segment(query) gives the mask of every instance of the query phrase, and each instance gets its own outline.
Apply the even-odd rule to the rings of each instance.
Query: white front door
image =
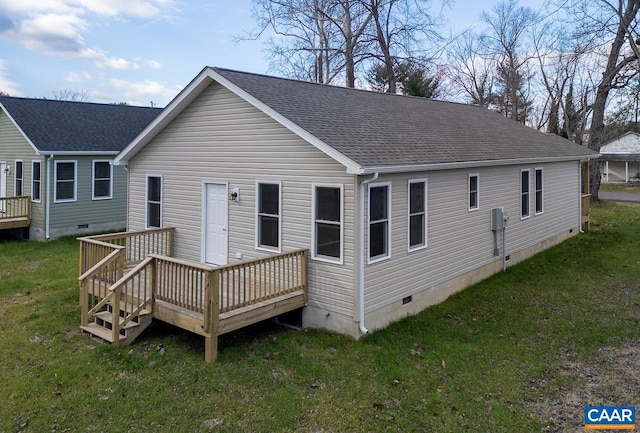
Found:
[[[228,263],[228,207],[227,186],[224,184],[213,184],[207,183],[205,185],[204,210],[204,259],[205,263],[217,265],[224,265]]]
[[[0,198],[6,197],[6,191],[7,177],[6,168],[7,166],[5,162],[0,162]],[[0,199],[0,212],[5,212],[5,201]]]

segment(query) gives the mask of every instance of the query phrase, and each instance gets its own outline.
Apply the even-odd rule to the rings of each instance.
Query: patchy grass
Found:
[[[630,351],[640,340],[640,209],[637,205],[603,203],[593,208],[593,229],[454,296],[442,304],[394,324],[358,342],[327,332],[284,330],[268,322],[221,338],[218,362],[205,365],[203,339],[157,322],[130,347],[115,348],[93,342],[78,332],[77,281],[77,241],[65,238],[48,244],[4,242],[0,246],[0,432],[82,431],[297,432],[458,432],[463,431],[520,432],[582,431],[583,407],[590,404],[634,404],[640,401],[640,385],[619,390],[630,371],[637,371],[637,352]]]
[[[623,192],[640,193],[640,185],[637,183],[602,183],[600,186],[600,190],[604,191],[619,192]]]

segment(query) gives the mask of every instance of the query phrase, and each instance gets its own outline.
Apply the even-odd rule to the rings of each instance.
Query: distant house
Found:
[[[123,167],[115,167],[110,163],[116,154],[159,113],[159,109],[139,107],[0,96],[0,229],[26,225],[29,229],[29,238],[37,240],[53,239],[59,236],[124,228],[126,220],[126,174]],[[16,222],[18,217],[27,213],[30,207],[30,219]]]
[[[604,183],[615,182],[628,182],[633,180],[640,181],[640,135],[636,132],[629,132],[604,144],[600,150],[601,157],[600,159],[602,179]]]
[[[217,68],[206,67],[115,159],[116,164],[128,164],[129,182],[127,227],[131,230],[174,227],[173,254],[179,260],[217,266],[274,256],[297,249],[309,249],[308,295],[303,313],[303,326],[329,329],[358,338],[366,331],[383,327],[392,321],[417,312],[482,279],[578,233],[582,226],[581,167],[597,153],[557,136],[541,133],[480,107],[315,84]],[[509,218],[503,231],[503,215]]]

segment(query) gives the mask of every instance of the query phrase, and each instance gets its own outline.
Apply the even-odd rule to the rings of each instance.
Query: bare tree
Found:
[[[272,66],[287,75],[322,83],[341,81],[348,87],[354,87],[361,74],[380,64],[387,69],[387,90],[395,93],[398,80],[395,71],[399,63],[407,60],[424,62],[427,53],[436,51],[427,43],[438,35],[435,28],[437,20],[428,13],[427,6],[430,0],[254,0],[254,11],[260,30],[252,37],[258,37],[267,31],[277,35],[268,42],[267,51],[271,54]]]
[[[452,42],[447,52],[448,64],[445,70],[445,74],[453,85],[458,89],[457,95],[462,94],[472,104],[489,107],[494,87],[494,80],[495,60],[484,53],[484,48],[481,37],[477,34],[469,30],[462,34]]]
[[[80,91],[76,91],[69,89],[64,89],[62,90],[52,92],[53,99],[58,100],[64,101],[83,102],[87,102],[89,99],[89,95],[87,90]]]
[[[531,104],[528,86],[532,76],[529,63],[532,58],[528,44],[528,31],[538,22],[538,15],[530,8],[517,6],[517,0],[500,1],[490,12],[483,12],[482,19],[488,26],[490,30],[483,35],[483,40],[488,50],[487,54],[496,60],[496,90],[494,94],[494,101],[500,110],[505,116],[525,124]]]
[[[569,4],[568,13],[575,18],[576,40],[580,42],[585,52],[590,52],[603,57],[601,77],[597,82],[591,117],[588,146],[598,152],[605,139],[607,104],[613,91],[626,87],[638,74],[638,59],[640,59],[640,50],[638,46],[638,12],[640,8],[640,0],[619,0],[615,3],[608,0],[574,0]],[[590,183],[593,201],[597,201],[597,195],[600,185],[600,170],[598,162],[592,162]]]
[[[398,82],[402,80],[402,65],[411,64],[414,69],[427,69],[426,65],[438,50],[437,44],[434,48],[433,42],[441,39],[438,29],[439,25],[439,17],[430,13],[428,0],[359,0],[367,7],[371,15],[371,24],[368,34],[371,51],[369,55],[375,61],[371,68],[378,69],[377,76],[385,78],[386,82],[384,86],[387,92],[396,94]],[[379,73],[379,69],[384,69],[384,74]]]
[[[343,74],[343,80],[349,88],[355,86],[357,64],[361,60],[360,47],[362,36],[371,19],[370,13],[361,3],[351,0],[254,0],[254,14],[261,29],[252,37],[256,38],[269,30],[277,36],[269,41],[267,48],[272,58],[272,65],[287,75],[310,80],[321,83],[330,83]]]

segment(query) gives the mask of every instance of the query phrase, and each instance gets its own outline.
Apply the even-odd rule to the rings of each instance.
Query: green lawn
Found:
[[[640,341],[640,206],[603,203],[592,209],[593,229],[454,296],[442,304],[379,331],[358,342],[327,332],[286,330],[269,323],[221,337],[218,362],[204,364],[204,339],[157,322],[130,347],[116,348],[100,344],[80,334],[77,283],[77,241],[69,238],[47,243],[0,242],[0,432],[102,432],[170,431],[175,432],[537,432],[582,430],[582,406],[602,403],[632,405],[640,401],[574,401],[576,409],[563,420],[551,419],[539,405],[548,401],[561,401],[568,392],[577,395],[593,378],[575,373],[574,365],[598,366],[607,361],[602,348],[623,348],[631,341]]]

